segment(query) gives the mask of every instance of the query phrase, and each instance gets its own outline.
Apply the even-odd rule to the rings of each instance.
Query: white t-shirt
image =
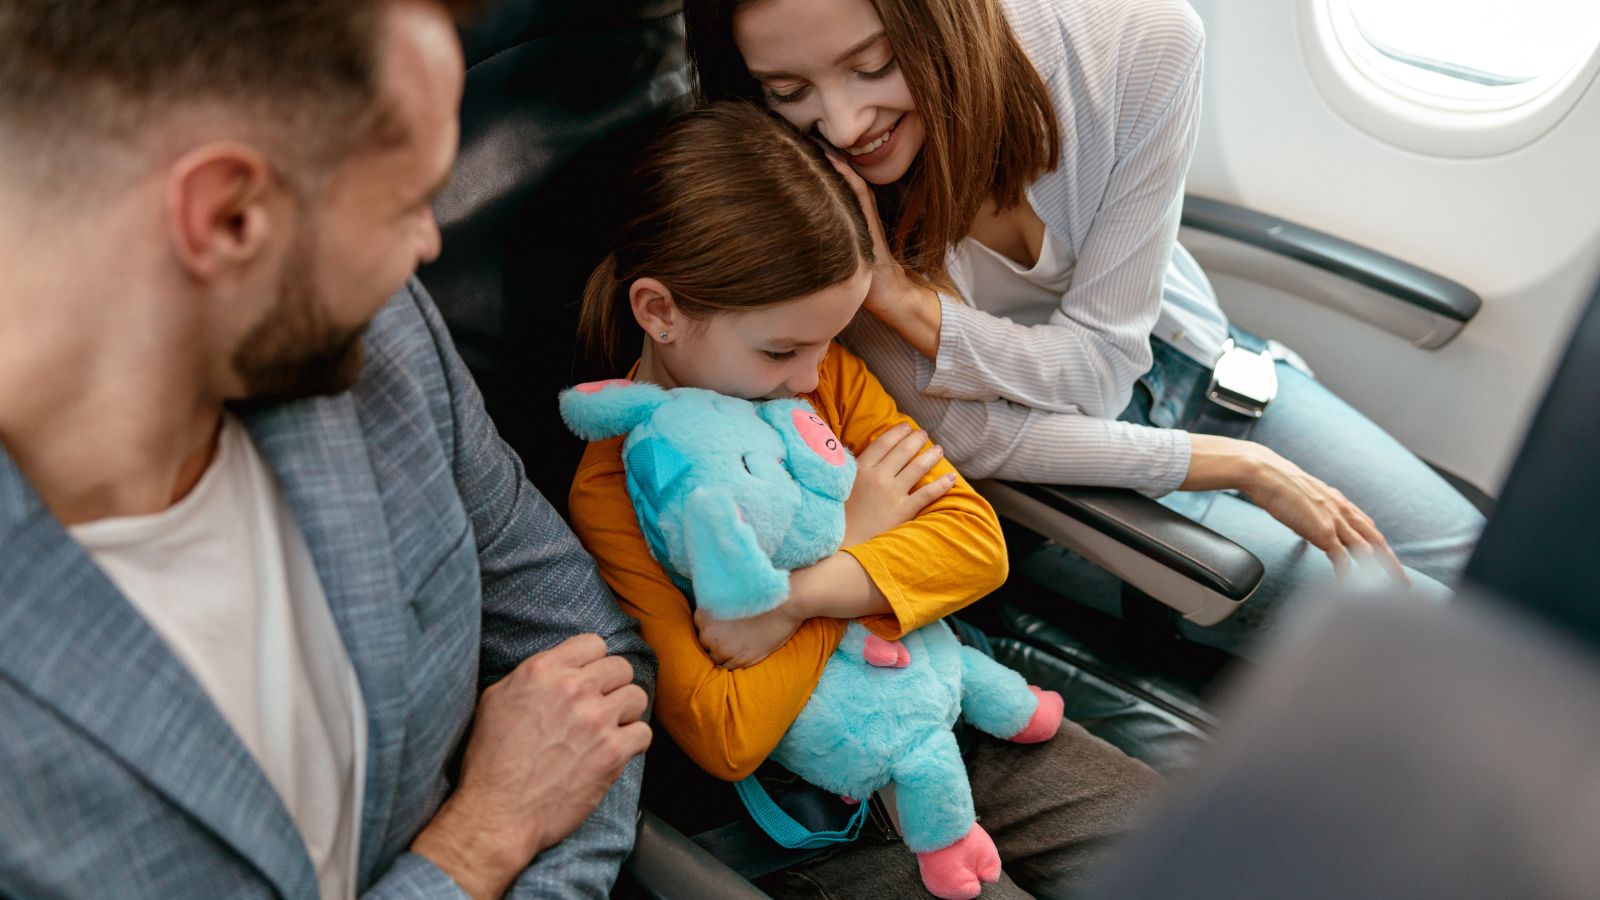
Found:
[[[354,897],[366,750],[365,709],[355,672],[338,633],[302,533],[275,478],[237,419],[225,414],[218,453],[196,487],[176,505],[158,514],[98,520],[69,530],[192,673],[257,762],[298,827],[316,871],[323,900]]]

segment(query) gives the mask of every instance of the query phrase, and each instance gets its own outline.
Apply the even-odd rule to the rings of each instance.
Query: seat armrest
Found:
[[[1183,207],[1181,239],[1207,272],[1242,278],[1336,310],[1400,336],[1422,349],[1436,349],[1451,341],[1482,307],[1482,297],[1466,286],[1402,260],[1315,229],[1226,202],[1188,195]]]
[[[1200,625],[1211,626],[1231,615],[1257,588],[1265,575],[1264,566],[1251,552],[1231,540],[1137,492],[1125,489],[1052,485],[990,480],[974,484],[1000,515],[1083,556],[1124,581]]]
[[[641,811],[634,851],[623,863],[624,872],[649,896],[661,900],[713,897],[737,900],[765,900],[768,896],[731,868],[649,811]]]

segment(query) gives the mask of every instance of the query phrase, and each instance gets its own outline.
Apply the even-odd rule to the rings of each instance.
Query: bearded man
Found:
[[[430,300],[410,275],[441,248],[429,202],[452,171],[464,71],[450,7],[430,0],[0,0],[0,464],[0,896],[103,897],[605,896],[632,841],[653,659],[576,541],[498,438]]]

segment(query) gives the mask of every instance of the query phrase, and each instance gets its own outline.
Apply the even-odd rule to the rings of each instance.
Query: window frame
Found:
[[[1362,32],[1345,0],[1298,0],[1295,7],[1296,25],[1303,58],[1318,92],[1341,117],[1369,135],[1405,149],[1434,156],[1461,158],[1493,156],[1514,151],[1542,137],[1559,123],[1600,74],[1600,34],[1584,56],[1562,72],[1548,73],[1496,90],[1447,93],[1429,90],[1396,73],[1395,68],[1412,64],[1388,57]]]

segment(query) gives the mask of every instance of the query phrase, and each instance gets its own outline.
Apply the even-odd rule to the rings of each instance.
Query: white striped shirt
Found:
[[[967,477],[1134,487],[1156,495],[1176,488],[1187,474],[1190,448],[1186,433],[1113,421],[1131,398],[1133,383],[1151,366],[1150,334],[1209,366],[1226,336],[1226,322],[1199,267],[1176,242],[1185,175],[1197,137],[1203,41],[1200,19],[1184,0],[1001,0],[1013,30],[1046,83],[1064,138],[1061,165],[1028,186],[1027,198],[1046,226],[1064,291],[1025,310],[974,289],[969,246],[952,247],[948,265],[961,297],[943,297],[938,357],[930,362],[869,314],[862,314],[842,337],[846,345],[863,357],[903,408],[931,433]]]

